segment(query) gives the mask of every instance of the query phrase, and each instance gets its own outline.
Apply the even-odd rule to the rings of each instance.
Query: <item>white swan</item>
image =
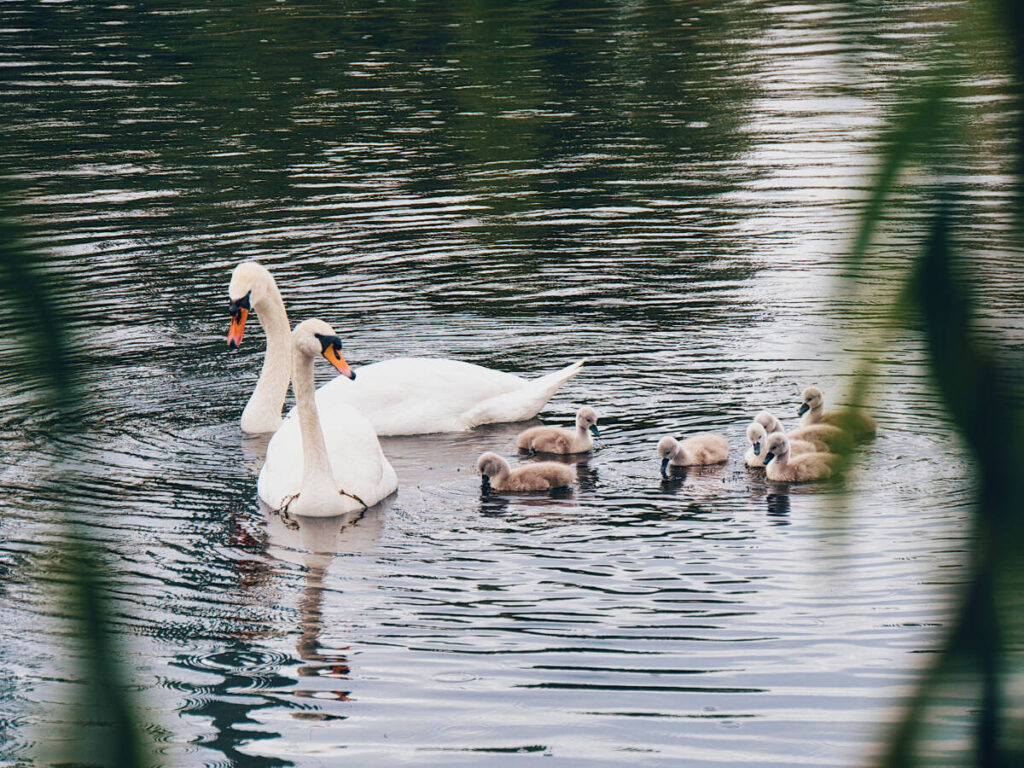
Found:
[[[514,375],[455,360],[427,358],[398,358],[358,368],[355,382],[340,376],[321,387],[316,393],[317,405],[327,410],[342,402],[358,408],[371,422],[378,435],[400,435],[463,431],[486,423],[523,421],[534,417],[561,386],[580,370],[583,360],[540,378],[527,380]],[[230,310],[232,314],[228,343],[233,347],[240,345],[248,312],[254,310],[267,335],[267,351],[260,379],[243,413],[241,427],[245,432],[270,432],[278,428],[288,383],[288,320],[281,295],[271,274],[261,265],[252,261],[240,263],[234,270],[229,287]]]
[[[297,403],[295,414],[286,419],[270,440],[257,485],[259,497],[271,508],[297,515],[322,517],[340,515],[372,506],[397,490],[398,481],[394,470],[384,455],[371,423],[350,405],[336,404],[327,412],[315,403],[314,360],[321,354],[345,376],[355,376],[340,354],[341,342],[330,326],[320,320],[307,320],[296,327],[291,336],[293,386]]]

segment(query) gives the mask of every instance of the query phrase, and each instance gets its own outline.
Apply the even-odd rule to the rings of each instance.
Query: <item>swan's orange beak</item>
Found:
[[[356,374],[351,368],[345,360],[338,349],[333,345],[328,345],[323,352],[323,356],[343,375],[352,380],[356,379]]]
[[[236,313],[232,315],[227,340],[228,345],[233,349],[238,348],[242,341],[246,322],[249,312],[247,308],[238,307]]]

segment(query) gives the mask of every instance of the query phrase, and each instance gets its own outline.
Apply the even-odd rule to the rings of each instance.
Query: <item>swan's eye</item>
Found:
[[[332,347],[336,353],[340,353],[342,346],[341,339],[337,336],[327,335],[316,333],[314,335],[321,344],[321,350],[322,354],[326,354],[327,350]]]
[[[236,317],[242,309],[247,310],[251,310],[250,301],[251,290],[246,295],[237,301],[229,299],[229,312],[232,317]]]

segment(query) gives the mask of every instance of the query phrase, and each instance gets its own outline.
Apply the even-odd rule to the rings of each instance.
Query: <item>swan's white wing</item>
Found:
[[[561,385],[578,371],[582,363],[577,363],[553,374],[533,380],[455,360],[424,358],[398,358],[358,368],[356,381],[338,377],[317,390],[317,403],[327,411],[344,402],[354,406],[370,419],[378,435],[393,435],[462,431],[484,423],[525,420],[533,417]]]
[[[336,487],[340,490],[356,497],[368,506],[375,504],[397,489],[398,483],[396,473],[382,452],[379,442],[370,422],[355,409],[342,403],[327,409],[317,407]],[[297,416],[293,413],[288,416],[268,444],[266,459],[259,476],[257,488],[260,498],[273,509],[280,509],[288,499],[298,493],[301,487],[303,464],[301,436]],[[363,507],[353,499],[351,508],[356,509]]]

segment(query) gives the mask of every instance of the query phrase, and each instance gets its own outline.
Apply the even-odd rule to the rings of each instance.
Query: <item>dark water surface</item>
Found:
[[[451,765],[574,764],[851,766],[871,755],[941,633],[963,573],[971,475],[923,372],[920,337],[895,331],[875,391],[881,436],[863,450],[846,524],[829,489],[770,485],[742,466],[744,424],[765,406],[792,423],[800,388],[814,382],[841,401],[855,360],[882,327],[886,274],[867,274],[855,295],[836,280],[879,148],[875,137],[902,90],[934,60],[962,62],[963,166],[951,168],[973,207],[959,236],[991,277],[984,308],[991,323],[1018,324],[1020,275],[1009,229],[1010,103],[1005,75],[951,31],[958,4],[521,2],[507,9],[440,3],[324,3],[84,4],[9,0],[0,5],[0,129],[5,173],[71,304],[90,397],[80,404],[84,437],[27,414],[9,337],[1,340],[0,401],[0,762],[46,761],[69,728],[76,651],[53,591],[38,581],[63,497],[72,497],[88,535],[109,550],[117,577],[117,618],[163,765]],[[265,442],[241,436],[236,421],[259,372],[263,338],[254,323],[240,352],[225,349],[229,270],[243,258],[259,258],[278,278],[293,322],[320,316],[341,332],[353,365],[404,355],[454,357],[532,377],[586,356],[588,364],[541,412],[545,422],[568,423],[581,403],[597,408],[604,437],[569,499],[482,498],[473,462],[483,449],[511,455],[519,425],[382,441],[402,483],[397,498],[357,520],[318,522],[293,530],[259,506],[254,486]],[[710,429],[728,434],[734,450],[729,465],[662,484],[654,446],[660,436]],[[892,271],[912,255],[918,232],[907,223],[882,232]],[[950,699],[941,740],[958,744],[971,713]],[[71,466],[50,466],[57,445],[72,451]]]

